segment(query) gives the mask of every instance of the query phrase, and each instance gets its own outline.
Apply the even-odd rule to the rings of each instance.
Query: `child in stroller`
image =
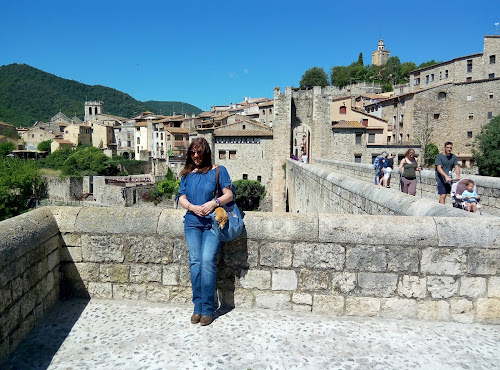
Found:
[[[479,209],[481,214],[481,206],[479,203],[479,198],[476,187],[475,183],[470,179],[465,178],[453,183],[451,191],[453,205],[454,207],[464,209],[470,212],[476,213],[477,209]]]

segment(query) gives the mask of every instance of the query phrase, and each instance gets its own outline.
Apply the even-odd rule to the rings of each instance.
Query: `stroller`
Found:
[[[466,202],[462,198],[462,194],[466,187],[466,182],[470,179],[464,178],[452,183],[451,194],[453,207],[458,208],[465,210],[466,208]],[[478,198],[477,206],[477,210],[481,216],[482,213],[481,206]],[[475,183],[473,190],[477,192]]]

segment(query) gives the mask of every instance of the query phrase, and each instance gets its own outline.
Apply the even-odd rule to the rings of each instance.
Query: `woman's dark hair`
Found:
[[[203,138],[198,138],[192,141],[188,149],[186,161],[185,165],[183,169],[180,173],[181,177],[186,175],[193,171],[196,167],[196,166],[192,158],[191,154],[194,149],[200,150],[202,153],[202,163],[198,168],[198,172],[206,173],[213,168],[211,150],[207,141]]]

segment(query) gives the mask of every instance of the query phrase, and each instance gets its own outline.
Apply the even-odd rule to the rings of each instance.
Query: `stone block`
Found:
[[[485,250],[474,248],[469,251],[468,262],[468,268],[467,272],[470,274],[485,275],[495,275],[500,274],[500,249]]]
[[[63,273],[64,279],[74,280],[93,281],[99,281],[99,264],[95,263],[63,263],[61,266],[61,272]]]
[[[332,269],[340,272],[343,269],[345,261],[345,248],[337,244],[321,243],[298,243],[294,245],[293,267],[304,267],[318,269]]]
[[[75,224],[78,213],[84,208],[80,207],[56,206],[51,206],[50,209],[61,233],[70,233],[74,232],[75,228]]]
[[[146,296],[146,284],[132,284],[128,285],[122,284],[113,284],[113,298],[118,300],[122,299],[129,300],[145,300]]]
[[[401,278],[398,284],[398,295],[408,298],[425,298],[427,291],[427,282],[426,278],[421,278],[417,276],[411,276],[405,275],[401,277]]]
[[[260,266],[268,266],[278,268],[282,268],[291,267],[292,263],[292,244],[289,242],[271,242],[267,243],[263,243],[260,248]]]
[[[271,289],[271,275],[270,271],[260,270],[246,270],[242,271],[242,275],[239,280],[242,287],[246,289]]]
[[[62,247],[61,254],[61,261],[64,262],[72,262],[76,263],[81,262],[83,261],[82,254],[82,248],[80,247]]]
[[[23,293],[23,283],[22,277],[18,277],[13,280],[12,281],[12,300],[15,301],[21,297]]]
[[[492,277],[488,278],[488,297],[491,298],[500,298],[500,277],[494,276],[496,277]]]
[[[172,239],[166,238],[162,238],[155,236],[145,236],[139,237],[131,236],[129,239],[129,248],[125,248],[125,257],[127,261],[139,263],[146,263],[165,264],[173,262],[173,256],[174,244]]]
[[[442,276],[429,276],[427,279],[427,288],[429,293],[431,294],[432,298],[449,298],[458,295],[458,291],[459,287],[458,280],[452,277]]]
[[[192,291],[190,287],[169,287],[170,293],[170,302],[174,304],[191,304],[192,300]]]
[[[158,284],[148,284],[146,290],[146,300],[148,301],[165,303],[169,301],[170,297],[170,291],[168,287],[162,286]]]
[[[418,311],[417,316],[418,320],[435,321],[450,321],[450,306],[448,302],[443,300],[435,301],[425,300],[418,302]]]
[[[292,301],[294,304],[301,305],[312,305],[313,301],[313,298],[311,294],[305,293],[293,293],[292,296]]]
[[[118,264],[104,264],[99,266],[100,274],[100,281],[103,282],[121,283],[125,283],[129,281],[130,266]]]
[[[371,246],[359,245],[361,246],[348,247],[346,254],[346,269],[350,271],[360,271],[381,272],[385,272],[387,264],[385,246]]]
[[[476,317],[477,321],[482,322],[494,324],[500,324],[500,299],[496,298],[480,298],[477,300]]]
[[[185,239],[174,239],[173,248],[173,262],[175,263],[179,263],[185,265],[189,265],[189,249],[187,243]]]
[[[347,316],[370,317],[377,317],[380,313],[380,298],[362,297],[346,297],[345,302],[345,313]]]
[[[43,243],[44,253],[46,256],[58,249],[61,243],[61,240],[59,235],[55,235]]]
[[[263,293],[257,292],[255,298],[256,308],[265,308],[275,310],[291,310],[292,306],[290,299],[290,294],[278,293]]]
[[[398,277],[396,274],[382,273],[361,273],[361,271],[358,275],[358,283],[361,290],[361,294],[365,296],[386,297],[390,297],[394,295],[397,289]]]
[[[297,276],[295,271],[291,270],[273,270],[272,273],[272,290],[297,290],[298,281]]]
[[[481,277],[460,277],[460,296],[463,296],[473,298],[486,297],[486,279]]]
[[[457,248],[434,248],[426,248],[422,251],[421,266],[421,271],[425,273],[437,275],[459,275],[463,274],[467,271],[466,250]]]
[[[81,234],[77,233],[61,233],[62,243],[63,247],[81,247]]]
[[[313,302],[312,311],[316,313],[323,313],[335,316],[339,316],[343,315],[344,311],[344,297],[340,296],[335,296],[315,294],[313,298]]]
[[[48,270],[51,271],[57,266],[59,265],[60,261],[60,254],[58,250],[56,250],[47,256]]]
[[[450,299],[450,315],[453,320],[457,322],[464,323],[472,323],[474,320],[474,310],[473,303],[466,299]]]
[[[169,265],[163,266],[163,271],[162,284],[164,285],[168,285],[175,286],[179,284],[179,267],[180,266],[171,264]]]
[[[417,301],[412,299],[392,298],[388,298],[384,299],[381,299],[381,306],[380,317],[395,319],[416,319],[418,310]]]
[[[233,267],[239,267],[246,268],[258,266],[259,242],[252,240],[248,240],[239,238],[229,243],[223,243],[220,252],[224,266]]]
[[[10,305],[13,301],[12,296],[12,290],[11,285],[10,283],[0,288],[0,313],[2,313],[6,307]]]
[[[243,308],[252,308],[254,303],[254,297],[253,293],[240,289],[236,289],[234,293],[233,299],[234,307]]]
[[[130,268],[130,283],[138,283],[157,282],[161,282],[162,278],[162,265],[146,264],[141,264],[137,265],[132,265]]]
[[[181,220],[185,213],[184,209],[163,209],[159,217],[157,229],[157,233],[166,237],[171,238],[184,238],[184,225]]]
[[[312,241],[311,237],[318,234],[318,218],[309,214],[295,214],[275,212],[269,213],[252,212],[247,214],[244,220],[246,233],[249,239],[289,242]]]
[[[180,266],[180,270],[179,277],[180,277],[179,284],[180,286],[189,287],[191,286],[190,267],[188,266],[181,265],[183,266]]]
[[[343,293],[343,294],[351,292],[355,289],[357,281],[356,273],[346,272],[334,272],[331,274],[332,278],[332,292],[338,294]]]
[[[22,318],[21,315],[21,304],[18,302],[2,313],[0,316],[1,329],[0,334],[0,340],[5,339],[19,324]]]
[[[399,247],[390,247],[387,251],[387,268],[389,272],[418,272],[419,262],[419,250],[416,248],[412,248],[405,246]]]
[[[433,219],[439,235],[439,246],[451,246],[472,247],[481,249],[484,248],[500,248],[500,219],[487,217],[475,217],[473,222],[475,227],[473,229],[464,227],[462,223],[456,221],[456,217],[437,217]],[[483,232],[487,230],[490,232]]]
[[[88,262],[117,262],[121,263],[124,262],[124,247],[125,237],[116,234],[101,236],[103,235],[88,235],[84,234],[82,237],[82,249],[83,261]]]
[[[88,292],[91,298],[104,299],[111,299],[113,298],[112,289],[112,285],[111,283],[89,282],[88,285]]]
[[[21,317],[24,318],[28,316],[30,312],[34,309],[37,303],[37,300],[36,293],[35,289],[33,289],[23,295],[20,300],[21,306]]]
[[[307,270],[304,269],[300,271],[300,281],[299,286],[300,290],[306,290],[304,291],[315,290],[324,290],[328,288],[328,284],[329,276],[328,272],[325,271]]]

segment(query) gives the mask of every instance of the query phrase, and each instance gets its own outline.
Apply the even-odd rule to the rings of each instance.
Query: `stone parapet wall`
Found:
[[[60,280],[59,269],[61,250],[61,242],[58,227],[50,208],[46,207],[0,222],[0,363],[11,353],[31,330],[57,302],[59,295],[59,284]]]
[[[484,213],[495,216],[500,216],[500,178],[474,175],[463,175],[462,178],[469,178],[473,180],[477,186],[477,190]],[[371,164],[364,164],[331,160],[319,159],[315,159],[314,164],[323,168],[329,170],[346,177],[362,180],[374,185],[374,175],[375,173]],[[430,170],[423,170],[418,180],[416,198],[420,198],[421,193],[423,198],[428,198],[433,200],[433,202],[437,202],[439,198],[436,192],[435,172]],[[399,192],[399,175],[397,172],[397,164],[391,180],[391,188]],[[449,208],[452,200],[448,199],[447,201]],[[300,163],[289,161],[302,167]],[[380,189],[383,191],[388,191],[391,189]]]
[[[82,197],[83,191],[83,183],[82,179],[76,178],[61,178],[57,176],[43,176],[43,178],[47,188],[47,198],[54,201],[61,201],[66,202],[73,201]]]
[[[397,217],[398,228],[392,233],[380,233],[380,226],[395,221],[391,216],[328,215],[271,213],[252,213],[245,216],[246,233],[237,240],[223,245],[219,257],[217,286],[219,301],[230,306],[320,312],[341,316],[368,316],[466,322],[500,322],[500,220],[485,217],[477,219],[474,236],[453,218],[423,217]],[[53,207],[56,219],[61,221],[60,227],[64,245],[62,251],[62,272],[70,293],[98,298],[115,299],[137,299],[161,302],[187,303],[191,301],[188,250],[183,233],[182,210],[150,210],[115,208],[87,208]]]

